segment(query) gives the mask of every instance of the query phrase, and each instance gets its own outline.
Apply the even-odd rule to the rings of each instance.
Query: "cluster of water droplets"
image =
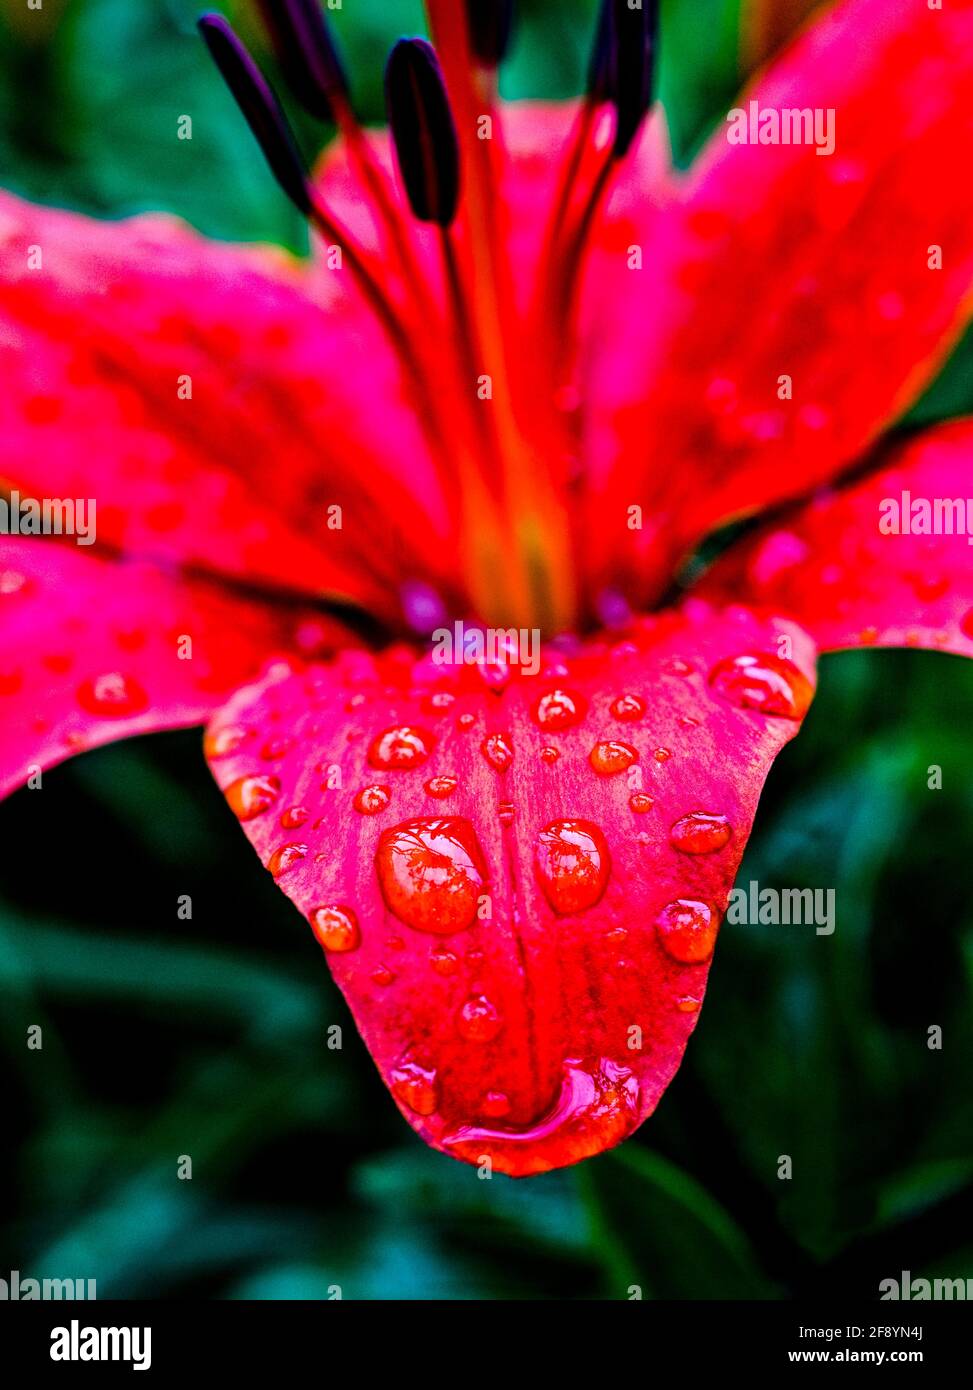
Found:
[[[414,816],[379,831],[374,861],[379,889],[388,912],[410,929],[436,939],[428,960],[435,974],[449,978],[462,970],[461,954],[449,940],[474,925],[489,879],[487,859],[472,822],[444,806],[436,815]],[[561,918],[586,913],[602,900],[612,875],[612,855],[604,830],[592,820],[571,816],[548,821],[533,836],[533,865],[537,883],[550,909]],[[548,1116],[527,1130],[505,1131],[501,1124],[511,1108],[508,1096],[494,1090],[480,1098],[480,1120],[497,1122],[502,1128],[459,1127],[450,1143],[483,1142],[491,1133],[510,1141],[562,1123],[582,1105],[590,1112],[628,1114],[638,1087],[631,1072],[601,1058],[587,1066],[576,1059],[567,1065],[561,1095]],[[708,688],[728,704],[767,717],[799,720],[811,699],[811,684],[794,664],[769,653],[750,652],[719,660],[708,673]],[[420,724],[399,723],[374,732],[364,758],[377,779],[360,786],[351,797],[355,813],[368,818],[387,812],[393,804],[397,778],[422,769],[440,742]],[[707,901],[679,898],[665,904],[654,921],[656,940],[677,967],[701,966],[712,956],[720,915]],[[601,737],[590,746],[586,760],[598,779],[618,778],[641,760],[631,736],[650,714],[645,697],[623,689],[610,700],[609,713],[620,726],[618,737]],[[668,829],[668,843],[686,857],[717,854],[728,845],[734,832],[726,816],[712,807],[687,810]],[[530,705],[533,722],[543,735],[560,737],[582,727],[589,713],[589,701],[567,684],[552,684]],[[414,1114],[427,1118],[438,1111],[441,1101],[437,1071],[422,1058],[407,1056],[392,1071],[392,1086],[400,1102]],[[308,914],[315,937],[327,953],[341,957],[359,949],[363,936],[354,907],[343,901],[316,905]],[[491,1045],[504,1031],[503,1013],[476,978],[455,1015],[455,1032],[465,1043]],[[278,806],[282,782],[273,772],[257,771],[233,779],[224,792],[238,819],[248,822]],[[514,739],[502,730],[486,734],[478,749],[485,763],[502,780],[515,759]],[[443,690],[426,695],[423,708],[435,719],[453,719],[457,732],[470,732],[477,720],[468,711],[455,716],[456,697]],[[240,752],[248,733],[239,726],[226,726],[207,734],[206,752],[214,761]],[[295,839],[276,847],[267,865],[276,878],[288,873],[308,855],[308,843]],[[440,772],[422,782],[426,796],[446,804],[461,786],[458,776]],[[281,828],[297,831],[310,817],[306,807],[291,804],[278,814]],[[641,816],[654,809],[655,798],[638,789],[629,796],[630,811]],[[677,657],[665,663],[665,674],[682,678],[697,674],[693,665]],[[563,754],[554,743],[544,743],[535,755],[553,769]],[[514,801],[500,800],[496,809],[501,826],[510,826],[517,816]],[[397,973],[383,962],[370,971],[375,985],[390,985]],[[291,743],[279,738],[265,745],[264,755],[272,761],[286,755]],[[675,999],[679,1012],[694,1013],[700,997],[688,992]],[[669,748],[650,749],[650,757],[661,766],[671,757]],[[681,721],[687,728],[701,722],[689,715]],[[403,949],[402,939],[389,939],[388,946]],[[465,957],[482,959],[482,952],[472,950]]]

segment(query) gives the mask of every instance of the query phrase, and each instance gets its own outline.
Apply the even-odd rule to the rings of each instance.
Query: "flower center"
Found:
[[[400,361],[432,456],[456,508],[462,533],[463,588],[476,615],[487,621],[561,631],[592,615],[580,612],[572,560],[584,538],[580,501],[581,414],[574,385],[579,280],[608,189],[651,104],[657,40],[658,0],[633,9],[627,0],[604,0],[583,99],[558,159],[560,170],[544,233],[535,284],[518,296],[506,235],[509,209],[500,198],[509,172],[497,91],[498,68],[509,41],[513,0],[426,0],[435,47],[424,39],[401,39],[392,49],[385,72],[387,112],[407,212],[382,162],[354,116],[345,75],[318,0],[258,0],[283,75],[296,99],[316,118],[336,124],[383,239],[380,253],[361,243],[322,202],[276,94],[224,18],[210,14],[199,21],[202,34],[282,189],[329,244],[336,244]],[[421,255],[431,236],[437,256]]]

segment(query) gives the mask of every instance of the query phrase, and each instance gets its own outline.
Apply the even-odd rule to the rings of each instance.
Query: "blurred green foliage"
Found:
[[[829,938],[802,927],[726,927],[706,1005],[683,1067],[651,1121],[622,1149],[574,1169],[523,1183],[478,1180],[476,1171],[428,1151],[408,1132],[378,1079],[306,926],[253,857],[203,765],[198,734],[168,735],[98,751],[46,775],[44,797],[22,791],[0,809],[6,875],[0,903],[0,1023],[7,1141],[0,1271],[95,1278],[103,1296],[324,1297],[338,1283],[348,1298],[621,1297],[636,1283],[647,1297],[875,1296],[879,1280],[906,1268],[929,1277],[973,1275],[973,1101],[969,1085],[972,918],[963,853],[973,840],[972,667],[952,657],[859,651],[823,660],[820,693],[801,737],[784,751],[769,781],[738,882],[836,889],[839,927]],[[0,58],[0,151],[5,183],[28,196],[113,217],[151,206],[177,211],[211,235],[301,243],[301,233],[196,41],[190,0],[73,0],[45,36],[8,25]],[[736,0],[669,1],[662,89],[682,160],[727,105],[737,79]],[[504,84],[509,95],[568,95],[582,82],[594,3],[532,0]],[[381,54],[394,35],[422,28],[418,0],[347,0],[335,23],[364,115],[381,118]],[[969,375],[959,354],[915,417],[931,420],[970,406]],[[23,1041],[30,1024],[44,1027],[44,1051],[27,1051]],[[328,1050],[325,1033],[335,1021],[344,1027],[344,1050]],[[176,1158],[193,1155],[193,1182],[175,1181]],[[176,142],[176,120],[192,114],[194,141]],[[192,896],[193,920],[176,920],[176,898]],[[943,790],[927,789],[929,765],[943,767]],[[793,1179],[777,1179],[779,1155],[792,1155]],[[943,1028],[942,1051],[926,1047],[929,1026]]]

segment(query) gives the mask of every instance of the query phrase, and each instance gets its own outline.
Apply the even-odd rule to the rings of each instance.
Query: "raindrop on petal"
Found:
[[[351,908],[339,905],[330,905],[316,908],[310,914],[310,921],[315,937],[325,950],[334,953],[341,953],[353,951],[360,945],[361,935],[357,917]]]
[[[267,810],[276,800],[280,791],[280,782],[277,777],[266,775],[250,775],[236,779],[225,789],[224,794],[231,808],[240,821],[249,821]]]
[[[408,726],[398,726],[386,730],[374,738],[368,749],[368,761],[371,766],[380,769],[408,769],[423,763],[429,757],[433,744],[431,736],[419,729]]]
[[[387,830],[380,837],[376,853],[376,865],[380,886],[387,906],[405,924],[421,931],[445,935],[464,929],[473,922],[486,879],[486,870],[482,852],[472,824],[463,817],[408,821]]]
[[[614,776],[628,769],[638,758],[637,750],[629,744],[617,741],[604,741],[595,745],[591,751],[589,760],[595,772],[604,777]]]
[[[720,850],[728,843],[732,832],[727,818],[720,814],[693,811],[676,821],[670,829],[670,840],[675,849],[687,854],[707,854]]]
[[[393,1093],[400,1102],[419,1116],[431,1116],[440,1104],[436,1071],[431,1068],[425,1068],[414,1062],[406,1062],[393,1070],[391,1076]]]
[[[673,959],[685,964],[695,964],[707,961],[712,954],[719,925],[718,916],[706,902],[678,898],[663,908],[656,921],[657,932],[662,946]]]
[[[712,688],[736,707],[756,710],[763,714],[797,720],[803,717],[810,705],[814,687],[793,661],[767,653],[745,653],[721,661],[710,671],[709,682]]]
[[[535,863],[540,885],[552,909],[562,915],[580,912],[589,908],[599,901],[606,888],[610,871],[610,855],[604,835],[598,826],[588,820],[558,820],[550,823],[539,833],[535,848]]]

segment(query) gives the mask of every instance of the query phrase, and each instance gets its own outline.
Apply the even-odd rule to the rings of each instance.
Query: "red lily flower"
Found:
[[[320,233],[313,262],[208,242],[170,219],[148,216],[112,226],[0,197],[0,407],[7,497],[97,499],[97,544],[14,535],[0,540],[2,786],[7,793],[74,752],[131,734],[203,723],[211,770],[261,859],[307,919],[405,1118],[426,1141],[455,1157],[521,1176],[582,1159],[622,1140],[652,1111],[676,1070],[697,1018],[718,928],[771,762],[810,707],[816,652],[871,642],[973,654],[973,552],[962,534],[886,534],[879,522],[886,499],[965,499],[973,419],[882,442],[949,354],[971,311],[973,220],[964,179],[973,143],[973,4],[931,9],[915,0],[845,0],[817,16],[739,104],[834,111],[834,154],[810,144],[730,144],[722,127],[686,176],[670,169],[662,114],[647,119],[654,40],[651,15],[608,3],[587,99],[565,106],[501,105],[494,90],[506,16],[468,32],[462,5],[429,0],[438,52],[415,40],[395,49],[387,77],[394,142],[356,126],[339,64],[314,6],[266,5],[291,85],[317,115],[333,115],[343,135],[310,181],[274,99],[224,26],[210,20],[206,36],[283,186]],[[505,661],[440,664],[429,637],[456,621],[508,631]],[[716,530],[744,517],[759,519],[687,591],[685,563]],[[546,638],[536,672],[515,663],[519,630]]]

